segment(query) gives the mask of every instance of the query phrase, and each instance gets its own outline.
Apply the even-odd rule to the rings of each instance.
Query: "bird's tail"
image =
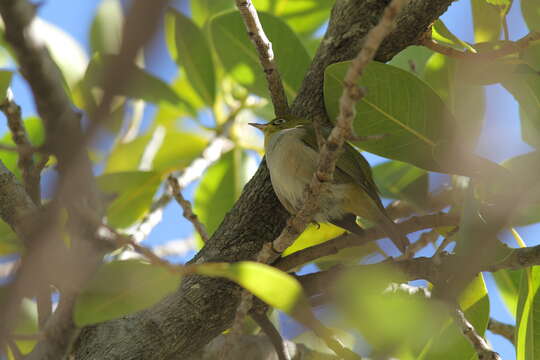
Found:
[[[394,222],[385,214],[383,217],[382,215],[379,223],[383,230],[386,234],[403,254],[405,254],[407,248],[410,243],[407,237],[399,230]]]

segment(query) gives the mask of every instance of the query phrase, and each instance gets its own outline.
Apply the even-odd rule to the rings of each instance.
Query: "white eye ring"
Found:
[[[274,126],[275,125],[280,125],[285,123],[286,121],[286,119],[279,118],[273,121]]]

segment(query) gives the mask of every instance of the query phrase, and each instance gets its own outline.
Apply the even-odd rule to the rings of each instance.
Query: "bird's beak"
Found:
[[[264,131],[264,128],[268,125],[266,124],[252,123],[248,123],[248,125],[250,125],[262,131]]]

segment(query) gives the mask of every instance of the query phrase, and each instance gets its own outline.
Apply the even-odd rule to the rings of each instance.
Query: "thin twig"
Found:
[[[203,224],[199,220],[197,216],[192,209],[191,203],[182,196],[180,184],[177,178],[171,175],[168,178],[168,182],[172,189],[172,193],[174,197],[183,210],[183,215],[186,219],[192,223],[196,230],[199,234],[204,242],[207,242],[209,238],[208,234]]]
[[[490,317],[487,329],[494,334],[500,335],[505,338],[510,342],[515,345],[515,341],[514,339],[516,331],[516,326],[500,322]]]
[[[484,360],[501,360],[499,354],[492,350],[485,339],[481,336],[478,333],[474,327],[466,318],[462,310],[456,307],[453,312],[453,317],[457,326],[461,329],[462,334],[464,335],[474,348],[477,354],[479,359]]]
[[[33,154],[35,150],[29,140],[28,135],[23,123],[21,115],[21,108],[12,100],[12,94],[8,90],[8,95],[2,104],[0,104],[0,109],[6,116],[9,128],[12,134],[13,141],[16,145],[16,150],[19,155],[18,162],[18,166],[21,170],[24,185],[26,190],[33,202],[39,205],[41,200],[40,189],[40,173],[36,173],[36,169],[33,158]]]
[[[281,78],[275,62],[274,54],[272,48],[272,44],[267,37],[260,22],[255,8],[250,0],[236,0],[236,5],[242,17],[247,30],[248,35],[254,44],[258,54],[261,65],[265,74],[269,90],[276,116],[283,116],[289,114],[289,109],[287,99]]]
[[[438,239],[439,235],[438,231],[435,228],[430,231],[426,232],[422,234],[417,241],[409,245],[406,250],[406,253],[399,257],[398,259],[413,258],[416,253],[424,248],[428,245],[434,243]]]
[[[312,246],[279,259],[272,264],[281,270],[288,271],[324,256],[332,255],[345,248],[361,246],[373,241],[386,237],[385,233],[377,227],[366,230],[363,235],[351,234],[350,233],[344,234],[320,244]],[[459,222],[459,218],[455,216],[444,214],[436,214],[432,215],[427,215],[419,217],[414,217],[396,225],[401,233],[406,234],[430,228],[444,226],[456,226]]]
[[[450,57],[469,60],[493,60],[508,55],[519,52],[529,47],[532,42],[540,39],[540,32],[532,32],[516,41],[510,41],[502,43],[498,49],[475,53],[468,51],[462,51],[443,45],[432,39],[429,35],[420,43],[431,50]]]
[[[14,340],[8,339],[7,341],[7,345],[9,348],[14,359],[15,360],[24,360],[25,358],[23,354],[21,352]]]
[[[254,321],[258,324],[262,331],[266,334],[273,345],[279,360],[291,360],[288,350],[282,337],[279,332],[274,325],[269,319],[265,313],[251,312],[250,314]]]

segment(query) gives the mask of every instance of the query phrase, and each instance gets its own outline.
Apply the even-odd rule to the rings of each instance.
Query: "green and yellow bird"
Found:
[[[373,179],[370,166],[366,159],[349,144],[345,143],[341,154],[337,161],[332,185],[320,195],[320,210],[314,217],[315,222],[329,222],[351,232],[359,234],[364,233],[355,220],[357,216],[367,219],[379,225],[401,251],[405,252],[406,248],[409,243],[407,238],[397,229],[395,223],[390,219],[381,202],[376,185]],[[310,184],[313,175],[317,168],[318,162],[318,146],[315,131],[311,122],[300,118],[288,117],[279,117],[265,124],[249,123],[264,133],[264,144],[267,163],[273,188],[283,206],[292,214],[297,213],[302,205],[305,187]],[[323,135],[329,135],[329,130],[324,128]]]

